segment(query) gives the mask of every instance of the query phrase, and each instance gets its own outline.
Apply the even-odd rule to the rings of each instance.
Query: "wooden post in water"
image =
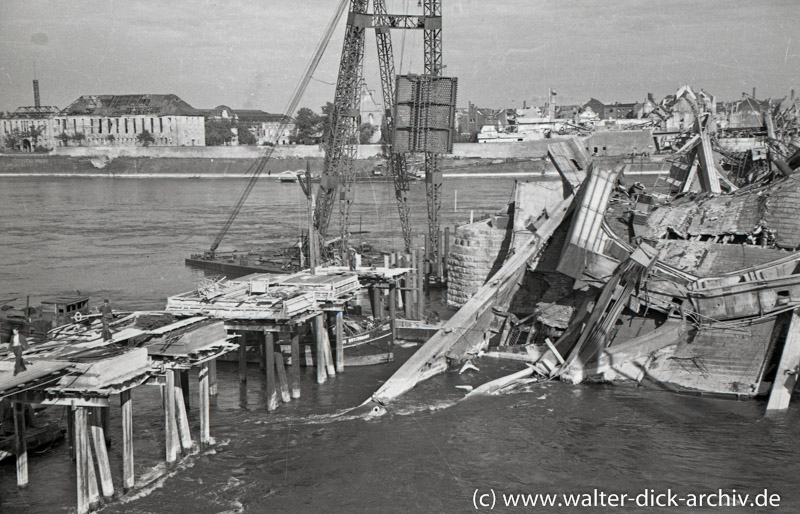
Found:
[[[325,328],[323,318],[324,313],[320,313],[314,317],[314,330],[313,330],[316,346],[316,378],[318,384],[323,384],[327,380],[327,376],[325,364],[324,337]]]
[[[336,346],[336,371],[341,374],[344,370],[344,355],[343,344],[344,340],[343,327],[343,312],[336,312],[335,326]]]
[[[300,376],[300,358],[299,335],[296,329],[291,334],[291,368],[290,372],[291,380],[291,391],[292,397],[296,399],[301,397]]]
[[[209,370],[211,362],[202,364],[198,372],[198,382],[200,425],[200,443],[204,446],[210,444],[210,411],[209,407],[210,401]]]
[[[164,407],[165,421],[166,459],[168,465],[172,464],[177,461],[178,448],[178,444],[174,437],[176,431],[174,382],[175,382],[174,374],[172,370],[167,370],[165,376],[166,382],[163,388],[163,394],[162,398]]]
[[[788,409],[793,391],[797,382],[800,371],[800,314],[796,309],[792,314],[783,350],[769,398],[766,412],[782,411]]]
[[[75,446],[75,433],[74,412],[71,406],[66,406],[67,416],[67,436],[69,448],[69,452],[71,461],[76,461]]]
[[[264,340],[260,346],[259,344],[259,371],[266,372],[266,343]]]
[[[389,268],[390,264],[390,259],[389,254],[384,254],[384,268]]]
[[[314,362],[313,353],[310,345],[304,345],[304,353],[305,367],[314,367]],[[312,332],[312,338],[313,336],[313,330]]]
[[[175,388],[176,416],[176,423],[178,430],[180,440],[180,444],[185,453],[189,453],[192,449],[193,443],[191,435],[188,417],[188,413],[185,406],[185,400],[182,388]]]
[[[323,347],[325,359],[325,364],[328,376],[335,377],[336,373],[335,365],[333,360],[333,356],[330,339],[327,320],[325,319],[329,316],[325,312],[323,315],[323,336]]]
[[[396,301],[397,293],[396,295],[397,284],[395,280],[391,279],[389,282],[389,296],[388,300],[389,304],[389,316],[391,327],[391,343],[394,344],[396,339]]]
[[[217,396],[217,363],[216,359],[212,359],[208,364],[209,391],[209,396]]]
[[[28,471],[28,459],[26,443],[25,416],[25,404],[18,401],[13,401],[13,418],[15,430],[15,443],[16,463],[17,485],[22,488],[27,487],[29,482]]]
[[[91,434],[91,441],[96,458],[100,481],[100,484],[103,497],[110,498],[114,495],[114,488],[110,465],[105,440],[105,434],[102,425],[102,409],[105,407],[93,407],[90,430]]]
[[[76,407],[74,410],[74,423],[76,466],[77,502],[77,510],[78,514],[83,514],[88,513],[90,508],[89,491],[89,465],[87,451],[88,437],[86,437],[87,426],[86,411],[86,407]]]
[[[184,404],[185,410],[186,412],[190,411],[190,391],[189,370],[180,370],[180,386],[182,393]]]
[[[287,403],[291,401],[291,398],[283,354],[280,350],[274,353],[275,369],[277,373],[277,377],[281,395],[281,399],[283,403]]]
[[[275,377],[276,371],[274,345],[274,337],[273,333],[265,331],[266,370],[267,380],[267,408],[270,412],[277,409],[278,401]]]
[[[384,317],[383,308],[383,299],[382,290],[376,286],[370,287],[371,305],[373,313],[373,318],[379,321],[382,321]]]
[[[120,392],[120,401],[122,424],[123,454],[123,491],[126,492],[134,487],[134,458],[132,432],[132,408],[131,389]]]
[[[247,382],[247,336],[247,332],[240,334],[239,339],[239,378],[240,382]]]

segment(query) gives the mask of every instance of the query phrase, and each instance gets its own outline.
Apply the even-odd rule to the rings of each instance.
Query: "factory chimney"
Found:
[[[752,92],[752,98],[755,99],[756,99],[756,87],[753,87]]]
[[[40,107],[40,98],[39,87],[39,83],[37,79],[33,79],[34,100],[34,104],[36,108]]]

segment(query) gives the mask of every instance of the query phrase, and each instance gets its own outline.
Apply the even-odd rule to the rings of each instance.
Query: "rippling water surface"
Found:
[[[734,401],[680,395],[637,388],[546,383],[510,395],[464,400],[455,385],[477,385],[492,377],[518,370],[521,365],[479,360],[480,373],[448,374],[434,378],[391,405],[386,415],[367,420],[345,412],[365,400],[414,349],[399,349],[399,361],[387,366],[351,369],[319,388],[305,372],[302,398],[267,414],[264,401],[265,378],[252,366],[246,386],[239,385],[235,366],[220,364],[219,393],[211,409],[212,433],[217,445],[190,456],[161,479],[164,438],[158,388],[140,387],[134,391],[134,438],[137,482],[142,488],[105,506],[104,513],[320,512],[472,512],[474,493],[523,493],[602,492],[637,494],[646,489],[691,494],[733,489],[754,495],[766,489],[782,496],[780,512],[800,512],[799,410],[795,404],[786,416],[763,418],[763,401]],[[33,304],[42,296],[82,291],[96,303],[107,296],[118,309],[162,308],[167,295],[191,289],[205,274],[182,266],[185,255],[207,248],[241,188],[241,180],[169,180],[14,178],[0,181],[0,300],[31,295]],[[63,444],[30,457],[30,488],[16,489],[13,462],[0,463],[0,512],[70,512],[76,503],[74,467]],[[295,235],[303,224],[304,205],[299,186],[265,183],[257,188],[224,246],[240,247]],[[492,211],[508,201],[512,179],[461,179],[446,183],[442,213],[446,223],[464,222],[472,211]],[[360,221],[365,238],[401,246],[391,183],[359,183],[354,219]],[[114,473],[121,474],[119,410],[112,408],[110,454]],[[595,508],[497,508],[501,512],[598,512]],[[415,184],[414,221],[422,228],[426,217],[421,184]],[[659,509],[680,512],[728,512],[732,509],[691,509]],[[189,418],[195,435],[199,426],[194,404]],[[454,190],[458,188],[459,210],[453,213]],[[650,512],[633,506],[623,512]],[[741,512],[767,512],[750,506]],[[57,419],[62,413],[51,408],[49,415]]]

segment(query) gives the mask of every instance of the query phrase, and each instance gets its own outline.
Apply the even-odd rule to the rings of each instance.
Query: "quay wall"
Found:
[[[251,165],[267,150],[263,147],[132,147],[113,146],[109,147],[70,147],[58,148],[49,153],[0,153],[0,175],[76,175],[99,176],[130,175],[137,176],[241,177],[247,175]],[[565,138],[553,138],[540,141],[509,143],[455,143],[453,154],[444,157],[442,170],[487,171],[537,172],[554,171],[546,159],[548,145]],[[319,145],[293,145],[275,147],[264,174],[276,174],[284,171],[305,169],[308,160],[314,172],[319,173],[323,165],[324,151]],[[597,145],[607,147],[600,155],[628,155],[634,150],[639,153],[646,151],[648,140],[653,143],[648,131],[627,131],[608,136],[598,133],[582,143],[587,146]],[[369,174],[381,161],[381,145],[362,145],[358,147],[356,169]]]

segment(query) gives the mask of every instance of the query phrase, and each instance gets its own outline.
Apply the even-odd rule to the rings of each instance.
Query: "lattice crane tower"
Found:
[[[384,0],[373,0],[374,13],[368,13],[369,0],[351,0],[337,82],[329,136],[325,149],[325,166],[316,205],[315,228],[322,236],[326,234],[337,195],[339,195],[341,254],[346,259],[349,239],[350,210],[353,200],[354,172],[353,167],[359,130],[360,91],[363,69],[365,38],[368,29],[375,28],[384,105],[386,110],[386,125],[391,136],[389,165],[393,179],[406,251],[411,248],[411,231],[408,200],[409,188],[407,161],[409,154],[424,154],[428,220],[428,233],[426,243],[426,257],[434,272],[441,263],[439,216],[442,178],[439,166],[440,154],[452,152],[457,84],[456,78],[442,77],[442,19],[441,0],[423,0],[423,15],[387,15]],[[422,75],[395,76],[391,34],[392,29],[424,30],[425,71]]]

